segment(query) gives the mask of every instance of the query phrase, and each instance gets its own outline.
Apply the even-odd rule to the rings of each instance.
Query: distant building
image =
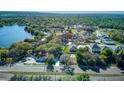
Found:
[[[74,35],[74,33],[70,31],[69,31],[67,35],[68,40],[69,39],[73,39],[72,38]]]
[[[119,50],[124,49],[124,45],[121,45],[117,47],[115,51],[121,51]]]
[[[100,53],[101,52],[101,48],[96,44],[95,43],[92,47],[92,53]]]
[[[43,56],[45,57],[36,58],[36,62],[41,63],[45,62],[47,59],[47,57]]]
[[[77,51],[77,47],[76,46],[72,46],[70,49],[70,52],[76,52]]]
[[[0,66],[7,64],[6,63],[2,61],[0,61]]]
[[[104,40],[103,42],[108,45],[114,45],[114,41],[110,39],[108,40]]]
[[[37,64],[36,60],[32,57],[27,57],[25,60],[24,64],[30,64],[28,65]]]
[[[102,43],[101,42],[101,40],[98,39],[94,41],[97,43],[98,44]]]
[[[109,38],[108,35],[102,35],[101,37],[101,41],[106,44],[109,45],[114,45],[114,41]]]
[[[82,28],[82,25],[74,25],[73,28],[78,29]]]
[[[101,38],[101,40],[108,40],[109,39],[108,35],[102,35]]]
[[[85,31],[83,35],[86,36],[90,36],[92,33],[90,31],[86,31],[86,33]]]

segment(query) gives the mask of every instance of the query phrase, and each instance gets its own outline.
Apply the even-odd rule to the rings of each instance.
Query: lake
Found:
[[[27,38],[32,38],[32,35],[24,30],[25,26],[13,25],[11,26],[6,26],[0,27],[0,47],[3,48],[9,48],[12,44],[17,42],[22,41]]]

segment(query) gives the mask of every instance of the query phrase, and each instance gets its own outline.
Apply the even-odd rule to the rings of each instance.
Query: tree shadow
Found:
[[[52,65],[47,65],[47,71],[54,71],[54,66]]]
[[[6,65],[6,63],[1,61],[0,62],[0,66],[2,66]]]
[[[88,66],[78,65],[79,68],[84,71],[91,70],[95,72],[100,73],[100,69],[105,70],[107,70],[107,66]]]
[[[61,67],[62,72],[66,72],[65,73],[70,75],[74,75],[74,71],[75,69],[73,67],[66,65],[62,68]]]
[[[117,67],[121,70],[124,70],[124,67]]]
[[[93,66],[89,68],[91,69],[91,70],[95,72],[100,73],[100,68],[96,66]]]

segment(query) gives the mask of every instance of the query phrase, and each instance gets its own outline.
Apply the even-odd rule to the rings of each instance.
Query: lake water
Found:
[[[32,35],[29,33],[25,32],[24,28],[26,27],[24,26],[14,25],[12,26],[8,26],[0,27],[0,47],[3,48],[9,48],[12,44],[17,42],[22,41],[27,38],[32,38]]]

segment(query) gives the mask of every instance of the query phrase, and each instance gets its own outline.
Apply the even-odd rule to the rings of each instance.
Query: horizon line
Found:
[[[14,10],[10,11],[0,11],[1,12],[31,12],[44,13],[49,13],[62,14],[104,14],[102,13],[107,14],[124,14],[124,11],[19,11],[21,10],[17,11],[12,11]]]

